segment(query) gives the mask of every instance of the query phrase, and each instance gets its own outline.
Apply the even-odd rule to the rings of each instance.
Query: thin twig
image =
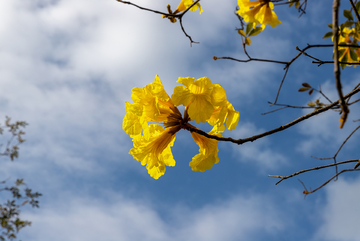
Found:
[[[315,170],[317,170],[339,165],[348,163],[359,162],[358,158],[353,160],[349,160],[341,162],[334,163],[326,165],[320,166],[315,167],[299,171],[287,176],[273,175],[268,175],[268,177],[272,177],[279,178],[281,179],[274,185],[277,185],[282,182],[282,181],[287,179],[298,175],[304,173]]]
[[[326,185],[332,180],[335,178],[336,178],[341,174],[345,172],[354,171],[360,171],[360,169],[344,169],[342,170],[334,175],[334,176],[329,179],[321,185],[315,189],[310,191],[306,193],[303,193],[307,195],[308,194],[314,193],[315,192],[320,189]]]
[[[350,4],[351,4],[352,8],[354,11],[356,17],[359,23],[360,21],[360,17],[355,5],[352,0],[349,0]]]
[[[140,6],[130,2],[121,0],[115,0],[117,1],[126,4],[134,6],[142,10],[148,11],[166,16],[166,17],[177,18],[179,19],[180,25],[181,28],[186,37],[188,37],[190,41],[190,45],[192,45],[192,43],[199,43],[192,40],[192,39],[186,32],[183,26],[182,22],[182,18],[184,15],[186,13],[195,5],[201,0],[197,0],[183,12],[178,14],[173,14],[162,12],[155,10],[143,7]]]

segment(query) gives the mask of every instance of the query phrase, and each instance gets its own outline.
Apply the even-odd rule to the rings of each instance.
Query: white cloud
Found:
[[[242,162],[254,162],[259,166],[259,170],[266,171],[271,170],[275,170],[280,167],[287,163],[286,157],[280,153],[272,149],[271,141],[266,137],[264,137],[253,142],[243,144],[243,145],[233,145],[234,156],[238,156],[238,160]],[[250,123],[243,123],[238,126],[236,130],[232,131],[232,136],[238,138],[246,138],[265,132],[263,129],[258,129],[254,124]]]
[[[321,211],[321,216],[323,223],[316,233],[313,240],[336,241],[355,241],[359,240],[359,231],[360,215],[359,217],[360,209],[358,204],[360,197],[358,190],[360,189],[360,179],[347,180],[342,178],[349,173],[344,173],[337,182],[332,182],[325,188],[327,196],[327,201]]]
[[[271,201],[265,197],[256,195],[245,198],[236,197],[196,209],[192,209],[182,206],[176,206],[168,210],[160,205],[155,207],[146,200],[139,201],[120,197],[112,197],[108,203],[98,199],[66,197],[63,199],[72,198],[65,203],[57,201],[52,202],[34,213],[25,212],[23,217],[33,221],[31,228],[23,229],[21,236],[28,241],[57,240],[121,240],[176,241],[191,240],[206,241],[247,239],[257,232],[264,234],[275,234],[280,231],[286,226],[280,213],[269,207]],[[169,218],[163,217],[155,210],[160,208],[162,213],[168,213]]]
[[[333,157],[337,150],[350,133],[353,131],[358,124],[351,121],[358,117],[352,113],[355,111],[350,111],[349,117],[343,129],[339,129],[339,120],[341,115],[336,111],[329,110],[328,112],[322,113],[304,121],[296,126],[299,132],[299,133],[305,136],[306,140],[301,141],[297,149],[300,153],[310,154],[319,149],[325,147],[330,151],[326,154]],[[334,83],[327,81],[321,85],[321,89],[326,96],[331,100],[334,101],[338,99],[338,94]],[[358,81],[352,81],[343,86],[343,93],[345,94],[351,91]],[[314,94],[314,100],[320,97],[320,101],[326,104],[330,103],[320,94]],[[353,142],[357,138],[355,134],[349,142]],[[306,114],[310,112],[306,110],[301,113]],[[355,110],[356,106],[349,108]]]

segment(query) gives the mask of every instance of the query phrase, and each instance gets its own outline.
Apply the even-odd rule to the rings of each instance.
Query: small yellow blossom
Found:
[[[190,7],[195,1],[193,0],[182,0],[175,11],[173,13],[169,4],[167,5],[167,9],[169,14],[176,14],[184,11]],[[195,11],[199,9],[200,9],[200,15],[203,11],[200,4],[198,3],[197,2],[194,6],[189,9],[191,11]],[[177,21],[175,17],[164,15],[162,15],[163,18],[167,18],[171,21],[170,22],[174,23]]]
[[[172,154],[171,149],[174,143],[176,133],[182,129],[189,130],[193,138],[200,148],[198,153],[189,164],[194,171],[204,171],[211,168],[215,164],[219,162],[218,153],[217,140],[205,137],[195,132],[197,128],[191,125],[188,121],[195,120],[197,123],[202,122],[207,122],[214,126],[212,131],[208,133],[217,136],[221,136],[221,132],[225,131],[225,121],[227,129],[231,130],[235,128],[239,119],[239,112],[235,111],[232,105],[226,98],[226,92],[220,85],[211,83],[210,79],[204,77],[197,80],[189,77],[180,77],[178,82],[184,85],[175,87],[173,95],[170,97],[165,91],[159,77],[156,76],[154,82],[142,88],[133,88],[131,97],[134,103],[125,102],[126,114],[123,120],[123,130],[132,138],[134,147],[129,152],[134,158],[147,168],[149,175],[155,179],[157,179],[164,174],[167,166],[175,166],[175,161]],[[183,117],[176,106],[181,104],[185,106],[185,112]]]
[[[193,0],[182,0],[175,11],[174,11],[173,15],[174,14],[184,11],[192,5],[195,1]],[[198,3],[197,3],[189,10],[191,11],[195,11],[199,9],[200,9],[200,15],[203,11],[200,4]]]
[[[272,9],[274,8],[274,4],[269,0],[259,0],[251,2],[249,1],[251,0],[238,0],[239,9],[237,13],[244,18],[245,22],[249,23],[253,23],[256,25],[261,24],[261,27],[264,29],[266,25],[270,25],[274,27],[281,23],[274,11]]]

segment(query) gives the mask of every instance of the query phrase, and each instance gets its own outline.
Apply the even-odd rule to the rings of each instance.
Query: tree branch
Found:
[[[268,175],[268,177],[272,177],[279,178],[281,179],[274,185],[277,185],[282,182],[282,181],[298,175],[304,173],[315,170],[317,170],[330,167],[336,166],[349,163],[358,162],[359,162],[359,159],[355,159],[353,160],[349,160],[341,162],[334,163],[327,165],[319,166],[307,169],[306,169],[299,171],[287,176],[273,175]]]
[[[220,141],[227,141],[238,144],[239,145],[243,144],[247,142],[252,142],[263,137],[282,131],[303,121],[314,116],[326,111],[332,108],[340,103],[340,99],[322,108],[320,108],[312,112],[302,116],[286,124],[279,127],[266,132],[243,139],[235,139],[228,137],[227,138],[211,135],[203,131],[192,126],[189,126],[186,128],[188,131],[195,132],[209,138],[214,139]],[[357,88],[348,93],[344,98],[348,98],[359,92],[360,92],[360,88]]]

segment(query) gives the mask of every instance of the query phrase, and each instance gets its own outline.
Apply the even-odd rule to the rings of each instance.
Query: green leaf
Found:
[[[253,27],[253,23],[251,22],[249,22],[246,27],[246,34],[248,35],[251,30]]]
[[[341,25],[341,26],[346,27],[353,27],[351,26],[355,23],[352,21],[347,21],[342,24]]]
[[[333,26],[332,24],[328,24],[328,26],[331,30]]]
[[[350,10],[344,10],[343,14],[344,16],[345,17],[351,21],[353,20],[353,18],[352,14]]]
[[[358,56],[357,55],[353,49],[351,49],[350,52],[350,56],[353,61],[357,61],[358,60]]]
[[[333,36],[333,32],[327,32],[323,37],[323,39],[325,39]]]
[[[245,41],[245,45],[249,45],[250,46],[251,45],[251,41],[249,37],[248,39],[246,36]]]
[[[340,57],[344,54],[345,50],[346,49],[342,49],[340,50],[339,51],[339,57]],[[334,59],[334,56],[333,57]]]
[[[356,3],[356,8],[359,14],[360,10],[360,1]]]
[[[297,1],[295,4],[295,8],[298,8],[300,4],[300,1]]]
[[[291,6],[296,2],[290,2],[289,5],[289,7],[293,7]]]
[[[256,28],[250,31],[249,36],[250,37],[258,35],[262,30],[262,28],[260,27],[256,27]]]
[[[311,89],[308,93],[310,96],[312,94],[314,89]]]

